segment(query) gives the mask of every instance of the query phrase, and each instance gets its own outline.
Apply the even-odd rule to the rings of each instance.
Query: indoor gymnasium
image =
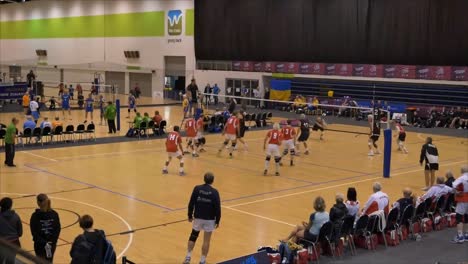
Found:
[[[12,0],[0,0],[0,183],[0,263],[224,263],[228,264],[335,263],[468,263],[468,1],[464,0],[327,0]]]

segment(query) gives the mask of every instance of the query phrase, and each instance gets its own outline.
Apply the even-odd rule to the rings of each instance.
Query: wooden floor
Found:
[[[216,157],[216,148],[220,146],[223,138],[219,135],[207,135],[207,151],[198,158],[185,157],[186,177],[177,176],[177,163],[171,164],[168,175],[162,175],[161,170],[166,157],[163,139],[91,146],[61,148],[18,152],[15,161],[17,168],[0,167],[0,195],[15,197],[14,206],[24,222],[24,235],[21,240],[24,249],[32,250],[31,236],[27,224],[35,206],[35,199],[26,195],[46,192],[52,199],[53,207],[59,212],[63,227],[56,255],[56,263],[68,263],[70,243],[81,231],[76,223],[78,215],[91,214],[95,220],[95,227],[104,229],[115,246],[118,256],[126,255],[135,263],[181,263],[185,255],[187,240],[192,227],[186,220],[186,206],[194,185],[202,183],[203,175],[206,171],[211,171],[216,175],[214,185],[220,192],[223,208],[220,228],[215,231],[208,261],[213,263],[251,253],[260,245],[274,245],[289,232],[293,226],[307,220],[312,210],[312,200],[320,194],[327,200],[327,211],[333,203],[335,192],[346,193],[347,187],[354,186],[358,191],[358,198],[363,204],[371,192],[372,183],[379,180],[383,185],[383,191],[389,194],[392,202],[400,197],[402,188],[409,186],[419,195],[424,182],[422,170],[418,163],[420,147],[427,134],[408,133],[407,140],[409,154],[405,155],[396,151],[392,151],[392,178],[382,179],[382,155],[367,157],[367,136],[336,132],[327,132],[324,141],[319,141],[315,132],[309,140],[311,155],[298,157],[295,167],[282,167],[280,177],[262,175],[265,157],[262,148],[265,131],[247,132],[248,151],[238,150],[230,160],[225,152],[222,157]],[[454,138],[434,135],[434,142],[439,148],[441,166],[438,176],[450,169],[458,176],[461,165],[468,163],[468,138]],[[162,107],[162,111],[171,124],[180,122],[180,107]],[[331,124],[330,128],[366,132],[365,128]],[[200,242],[194,252],[194,264],[200,259]],[[118,234],[129,230],[137,230],[130,234]]]

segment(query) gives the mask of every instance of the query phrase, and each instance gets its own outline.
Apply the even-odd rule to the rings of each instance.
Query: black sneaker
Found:
[[[280,176],[280,174],[281,173],[277,172],[276,171],[275,176]]]
[[[291,159],[290,164],[290,166],[294,166],[294,163]]]

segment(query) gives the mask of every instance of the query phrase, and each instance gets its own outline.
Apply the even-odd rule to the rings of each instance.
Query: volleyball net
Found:
[[[34,94],[43,97],[47,100],[53,97],[60,97],[59,93],[62,91],[67,92],[71,95],[73,95],[73,100],[78,100],[81,94],[85,100],[90,93],[96,96],[102,95],[105,101],[111,101],[115,102],[117,95],[123,91],[119,91],[120,87],[117,85],[101,83],[96,84],[91,82],[66,82],[44,81],[34,81],[32,86]]]
[[[318,119],[323,121],[325,125],[323,127],[325,131],[330,131],[353,134],[357,136],[362,135],[370,135],[370,131],[375,125],[383,130],[384,154],[383,177],[390,177],[391,146],[392,142],[391,121],[391,111],[382,106],[377,103],[370,106],[362,106],[350,97],[336,98],[316,98],[318,97],[306,98],[296,97],[292,100],[287,101],[232,95],[217,95],[209,93],[200,93],[200,102],[208,112],[221,113],[226,111],[231,112],[234,110],[244,112],[249,118],[245,121],[255,121],[255,123],[266,123],[262,119],[275,116],[274,122],[284,123],[285,119],[292,121],[301,119],[301,115],[305,115],[306,119],[310,120],[310,124],[314,124],[314,121]],[[328,126],[332,124],[344,124],[350,126]],[[365,121],[365,123],[357,123],[354,121]],[[298,126],[298,121],[294,123]],[[254,116],[255,120],[251,120]]]

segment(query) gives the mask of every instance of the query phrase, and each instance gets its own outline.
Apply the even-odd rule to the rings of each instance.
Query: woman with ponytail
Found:
[[[35,254],[39,257],[51,262],[53,262],[53,258],[60,233],[61,229],[60,221],[58,213],[51,208],[51,202],[46,194],[39,194],[37,197],[37,204],[39,208],[35,210],[31,217],[30,222],[31,233],[33,237]]]

